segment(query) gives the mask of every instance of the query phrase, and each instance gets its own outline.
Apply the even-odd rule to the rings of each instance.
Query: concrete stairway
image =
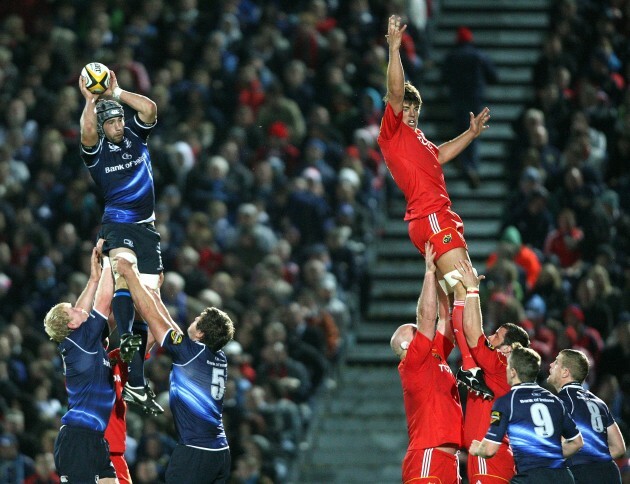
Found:
[[[365,483],[384,484],[400,482],[400,467],[407,443],[406,425],[396,361],[389,347],[390,334],[401,323],[414,322],[416,305],[422,281],[424,262],[408,239],[406,224],[402,220],[406,202],[394,185],[387,211],[383,237],[373,245],[374,263],[371,269],[373,281],[370,306],[365,320],[360,323],[342,369],[338,388],[323,401],[317,418],[310,449],[305,453],[299,483]],[[549,0],[443,0],[434,38],[434,57],[438,66],[453,43],[457,26],[466,25],[474,32],[475,43],[493,59],[499,71],[500,84],[488,88],[487,103],[491,110],[491,127],[481,138],[481,186],[473,192],[454,166],[445,165],[445,175],[454,210],[464,219],[467,240],[473,265],[483,270],[485,259],[496,246],[499,218],[508,189],[503,172],[511,169],[507,154],[508,143],[513,136],[511,125],[533,93],[529,85],[531,66],[538,56],[548,23],[547,12]],[[439,68],[427,72],[421,91],[424,103],[418,126],[438,145],[452,132],[448,101],[439,85]]]

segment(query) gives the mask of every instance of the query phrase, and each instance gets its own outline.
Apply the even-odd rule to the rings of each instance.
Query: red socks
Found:
[[[463,314],[465,301],[455,300],[452,313],[452,322],[453,330],[457,345],[462,356],[462,366],[465,371],[478,366],[471,355],[465,336],[463,328]]]

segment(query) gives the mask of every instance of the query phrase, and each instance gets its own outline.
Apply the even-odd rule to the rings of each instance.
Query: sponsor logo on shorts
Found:
[[[502,417],[502,413],[498,411],[492,411],[491,414],[491,420],[490,424],[496,426],[500,424]]]
[[[446,234],[443,239],[443,243],[446,244],[450,243],[452,240],[452,236],[450,234]]]
[[[132,240],[128,239],[124,239],[123,242],[123,244],[133,248],[134,246],[134,244]]]

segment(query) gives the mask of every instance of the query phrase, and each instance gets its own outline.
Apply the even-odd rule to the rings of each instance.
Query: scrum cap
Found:
[[[103,128],[104,122],[111,118],[120,117],[124,118],[124,110],[121,104],[112,100],[100,100],[96,105],[95,109],[97,117],[97,131],[99,136],[101,137],[105,136]]]

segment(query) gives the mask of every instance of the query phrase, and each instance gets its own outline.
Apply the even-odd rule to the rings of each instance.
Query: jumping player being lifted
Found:
[[[105,206],[100,235],[105,241],[103,247],[104,267],[110,267],[110,258],[123,257],[138,265],[144,284],[154,289],[158,288],[159,276],[163,269],[160,250],[160,236],[154,227],[155,213],[155,199],[152,168],[147,140],[157,120],[157,108],[155,103],[147,97],[120,89],[115,73],[110,70],[110,84],[107,90],[99,96],[86,89],[84,77],[79,76],[79,86],[86,103],[80,120],[81,134],[81,156],[92,177],[102,194]],[[163,409],[155,402],[153,392],[144,379],[144,359],[149,331],[145,322],[134,323],[135,312],[130,293],[125,280],[117,273],[116,264],[111,263],[115,284],[112,308],[120,334],[121,357],[129,363],[129,379],[123,390],[123,396],[126,401],[142,406],[145,412],[151,414],[163,413]],[[130,123],[126,124],[122,102],[137,112]],[[140,350],[136,351],[140,339]]]
[[[463,311],[467,289],[453,276],[458,274],[456,266],[461,260],[469,260],[462,219],[451,209],[451,202],[446,187],[442,165],[452,160],[488,127],[485,123],[490,119],[489,108],[484,108],[476,117],[470,112],[470,127],[457,137],[438,146],[429,141],[417,126],[422,101],[418,89],[405,80],[400,54],[401,40],[407,25],[401,26],[401,18],[394,15],[389,18],[387,40],[389,47],[389,60],[387,74],[386,106],[381,125],[378,143],[394,180],[405,196],[407,203],[405,220],[409,222],[408,231],[412,242],[424,256],[424,248],[427,241],[434,247],[440,285],[447,292],[454,292],[452,322],[458,347],[462,355],[462,368],[457,374],[457,379],[471,390],[488,398],[493,398],[493,391],[484,383],[483,374],[470,353],[463,330]]]

